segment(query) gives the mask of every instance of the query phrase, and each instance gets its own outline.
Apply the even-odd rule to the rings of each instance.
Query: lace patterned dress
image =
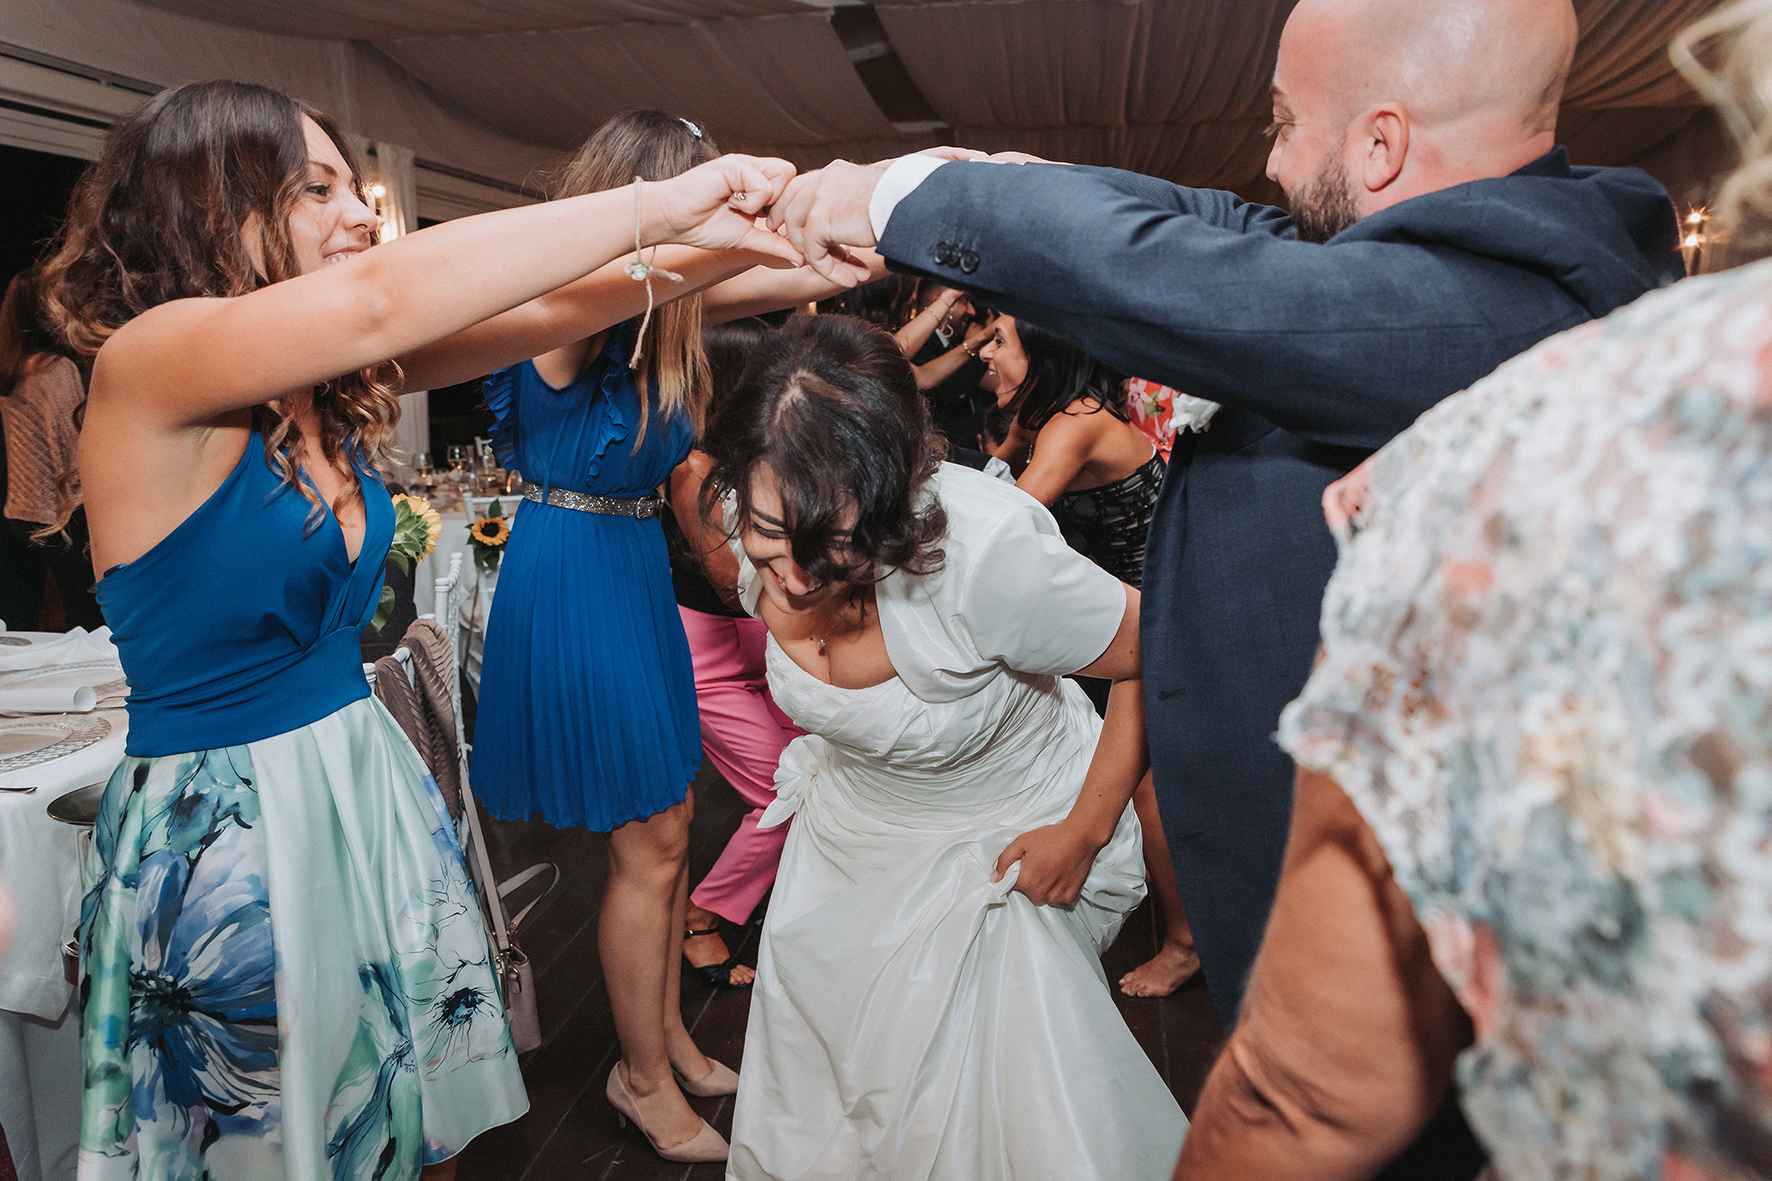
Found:
[[[1473,1014],[1479,1036],[1457,1066],[1462,1103],[1502,1178],[1764,1178],[1772,1142],[1772,374],[1772,263],[1688,281],[1544,343],[1428,413],[1379,455],[1367,527],[1346,547],[1322,608],[1325,660],[1282,720],[1281,740],[1301,763],[1333,776],[1376,832],[1430,939],[1437,966]]]
[[[1155,454],[1144,464],[1119,480],[1094,488],[1061,494],[1052,505],[1052,511],[1068,543],[1121,581],[1135,587],[1141,586],[1147,535],[1167,465],[1161,454]]]

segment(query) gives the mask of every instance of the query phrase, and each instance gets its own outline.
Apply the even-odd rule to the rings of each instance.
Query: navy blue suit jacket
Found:
[[[1226,404],[1206,433],[1179,439],[1151,529],[1144,573],[1141,624],[1147,717],[1160,809],[1214,1002],[1227,1024],[1233,1021],[1276,886],[1290,815],[1292,764],[1271,740],[1280,710],[1303,687],[1317,646],[1320,598],[1337,556],[1319,509],[1322,490],[1435,404],[1549,335],[1603,315],[1683,275],[1674,211],[1662,186],[1637,169],[1571,168],[1560,148],[1516,173],[1413,198],[1366,218],[1325,244],[1298,243],[1286,212],[1125,172],[1079,167],[952,162],[939,168],[895,208],[879,247],[890,264],[978,292],[981,301],[1074,340],[1112,367]]]

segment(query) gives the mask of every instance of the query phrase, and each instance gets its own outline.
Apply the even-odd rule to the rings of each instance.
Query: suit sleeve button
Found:
[[[976,271],[980,261],[978,254],[970,249],[962,249],[958,255],[958,265],[962,273],[970,275]]]

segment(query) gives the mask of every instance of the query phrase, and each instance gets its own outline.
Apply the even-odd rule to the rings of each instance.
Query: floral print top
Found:
[[[1365,527],[1345,548],[1322,609],[1324,661],[1282,719],[1280,740],[1301,764],[1328,774],[1346,790],[1378,837],[1429,938],[1437,965],[1472,1015],[1478,1038],[1458,1064],[1462,1103],[1502,1178],[1746,1178],[1772,1174],[1772,508],[1772,262],[1656,292],[1606,319],[1552,338],[1426,414],[1377,458]]]
[[[1166,464],[1170,457],[1176,435],[1183,430],[1205,430],[1219,407],[1217,403],[1187,395],[1148,379],[1132,378],[1126,382],[1127,407],[1133,424],[1149,437]]]

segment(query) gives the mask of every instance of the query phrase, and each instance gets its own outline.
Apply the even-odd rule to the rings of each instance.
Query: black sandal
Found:
[[[732,970],[739,965],[739,955],[735,952],[722,962],[714,964],[698,965],[684,961],[709,985],[717,989],[740,989],[752,987],[751,983],[735,983],[731,978]],[[716,927],[704,930],[686,930],[685,939],[703,936],[720,934],[720,929]]]

